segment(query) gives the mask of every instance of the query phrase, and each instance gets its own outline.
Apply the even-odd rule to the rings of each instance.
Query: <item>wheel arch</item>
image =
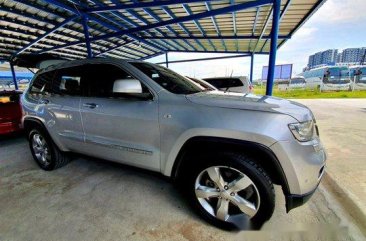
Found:
[[[43,122],[40,120],[34,117],[25,117],[23,120],[23,125],[25,132],[28,138],[28,136],[30,131],[35,127],[39,127],[46,131],[48,131],[47,130]]]
[[[227,138],[217,137],[198,136],[191,138],[184,143],[175,160],[171,173],[173,180],[179,181],[179,179],[183,177],[184,169],[194,164],[189,160],[189,156],[195,153],[209,151],[209,152],[216,151],[231,151],[248,154],[252,156],[255,154],[258,163],[270,177],[273,182],[274,183],[282,186],[283,191],[285,195],[290,193],[289,188],[285,174],[278,159],[271,149],[262,144],[254,142]]]
[[[42,129],[56,145],[61,151],[70,151],[66,148],[50,134],[45,124],[41,119],[34,117],[24,117],[23,120],[23,125],[26,136],[28,139],[29,132],[33,129],[31,128],[37,127],[42,128]]]

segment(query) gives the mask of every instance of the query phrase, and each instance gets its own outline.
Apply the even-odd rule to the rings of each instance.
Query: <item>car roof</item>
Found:
[[[63,68],[71,67],[81,65],[87,64],[110,63],[116,62],[117,63],[139,62],[143,62],[144,61],[135,60],[123,59],[111,58],[107,57],[109,58],[92,58],[88,59],[72,60],[57,64],[49,66],[49,67],[42,69],[41,69],[36,73],[38,74],[55,70]]]

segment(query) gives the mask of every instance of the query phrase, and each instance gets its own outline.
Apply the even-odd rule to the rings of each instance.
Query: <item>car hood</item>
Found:
[[[186,98],[190,101],[197,104],[215,107],[238,109],[247,110],[258,111],[262,111],[276,113],[286,114],[291,116],[299,121],[304,121],[313,119],[313,115],[309,108],[301,104],[296,102],[274,97],[267,96],[263,96],[251,94],[245,94],[228,92],[216,91],[211,91],[209,92],[201,92],[194,94],[186,95]]]

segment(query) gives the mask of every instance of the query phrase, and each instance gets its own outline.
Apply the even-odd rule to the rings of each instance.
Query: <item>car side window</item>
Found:
[[[123,80],[136,79],[128,73],[122,69],[114,65],[110,64],[91,64],[85,66],[86,69],[84,70],[86,74],[83,76],[83,80],[87,85],[86,92],[86,96],[94,97],[115,98],[127,98],[129,95],[117,94],[113,94],[113,85],[116,80]],[[148,88],[144,84],[140,82],[142,86],[143,93],[149,93]]]
[[[80,96],[81,94],[81,79],[84,74],[83,67],[81,66],[75,66],[77,67],[72,67],[59,69],[55,75],[52,85],[52,93],[61,95]]]
[[[30,93],[33,94],[48,94],[52,91],[51,90],[52,81],[55,75],[55,71],[50,71],[38,75],[35,80],[34,80],[30,89]]]

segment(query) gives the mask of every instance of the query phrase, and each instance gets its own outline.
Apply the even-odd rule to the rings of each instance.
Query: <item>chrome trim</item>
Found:
[[[131,152],[139,154],[149,155],[153,155],[153,151],[150,151],[142,149],[134,148],[126,146],[119,145],[105,142],[96,141],[86,138],[85,137],[85,142],[91,144],[93,144],[103,146],[110,148],[117,149],[119,150]]]

